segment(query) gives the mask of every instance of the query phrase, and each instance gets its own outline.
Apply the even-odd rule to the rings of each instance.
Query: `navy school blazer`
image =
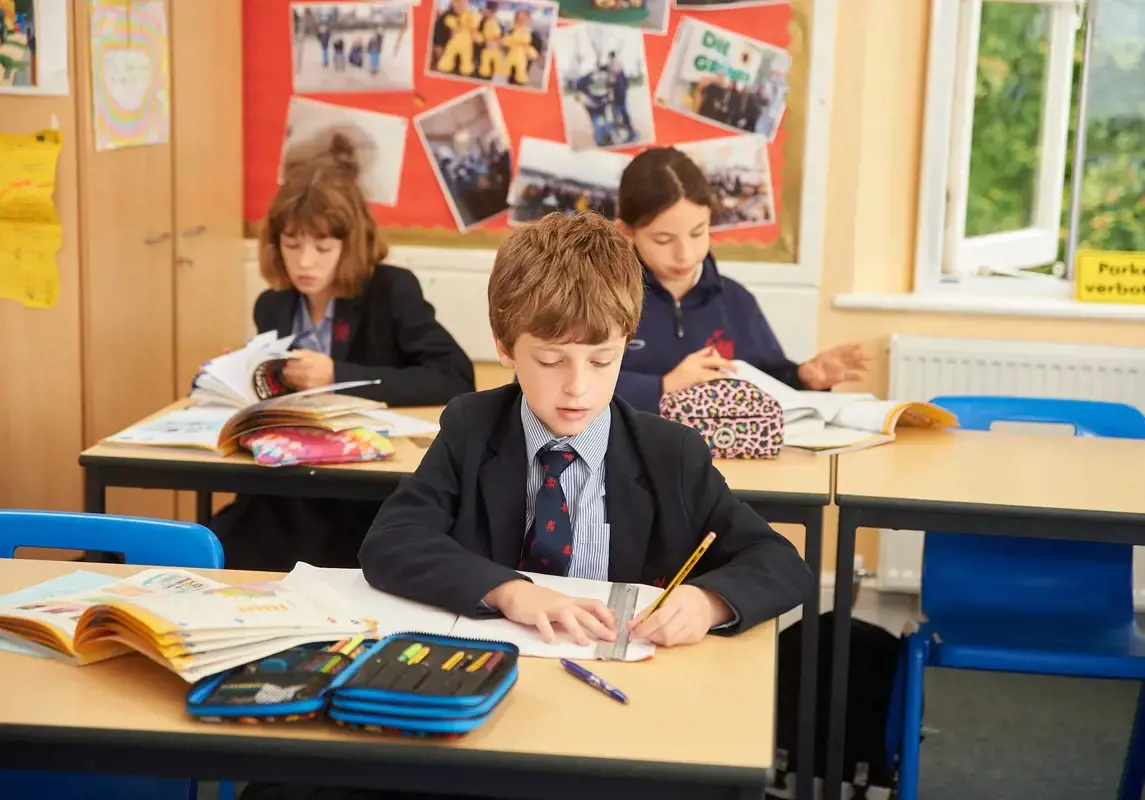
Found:
[[[330,354],[335,366],[334,382],[381,379],[381,384],[349,389],[346,393],[384,402],[392,406],[422,406],[443,405],[457,395],[475,390],[473,366],[461,347],[436,319],[433,307],[424,298],[417,276],[405,269],[379,263],[357,297],[336,299]],[[291,335],[300,293],[293,288],[279,291],[266,290],[257,298],[254,309],[254,320],[259,333],[274,330],[281,336]]]
[[[687,560],[708,530],[718,535],[687,581],[722,596],[739,614],[738,624],[718,632],[737,633],[800,605],[814,588],[811,571],[793,546],[729,490],[700,435],[691,429],[639,411],[615,397],[611,405],[613,417],[606,459],[606,505],[610,529],[608,580],[664,585]],[[516,383],[492,390],[460,396],[448,405],[440,420],[441,430],[414,474],[405,478],[377,514],[358,557],[368,583],[382,590],[466,616],[478,616],[482,598],[499,584],[522,577],[513,569],[519,560],[525,532],[526,459],[524,433],[520,418],[521,390]]]

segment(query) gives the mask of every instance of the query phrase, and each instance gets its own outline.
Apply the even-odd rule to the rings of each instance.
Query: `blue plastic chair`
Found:
[[[1136,627],[1132,591],[1132,546],[1118,544],[927,532],[924,546],[921,603],[925,622],[907,641],[902,747],[899,778],[899,800],[917,800],[924,672],[926,666],[1145,681],[1145,638]],[[970,396],[934,398],[933,402],[956,413],[963,428],[988,431],[996,421],[1073,425],[1076,435],[1145,439],[1145,416],[1131,406],[1102,402],[1032,398]],[[1118,800],[1140,800],[1145,777],[1145,692],[1141,690]]]
[[[222,568],[224,560],[221,544],[208,528],[190,523],[110,515],[94,515],[60,512],[0,510],[0,557],[12,558],[17,547],[28,546],[77,550],[95,550],[123,553],[126,563],[195,568]],[[0,770],[0,797],[61,797],[96,800],[194,800],[197,795],[197,782],[191,779],[68,773],[46,771]],[[219,800],[234,798],[233,783],[219,783]]]

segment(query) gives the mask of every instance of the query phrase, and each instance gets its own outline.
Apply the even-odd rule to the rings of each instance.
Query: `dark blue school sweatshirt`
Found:
[[[637,331],[624,356],[616,394],[639,410],[658,413],[663,377],[670,372],[688,355],[710,345],[724,358],[742,360],[795,388],[804,388],[798,378],[798,364],[787,358],[752,294],[738,282],[720,275],[711,254],[704,259],[700,281],[677,302],[645,266],[644,273],[646,292],[642,315]]]

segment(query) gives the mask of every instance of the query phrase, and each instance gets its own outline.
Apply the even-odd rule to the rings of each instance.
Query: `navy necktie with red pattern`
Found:
[[[577,457],[574,452],[547,449],[538,453],[542,468],[542,477],[535,501],[535,516],[532,528],[526,535],[520,568],[533,572],[567,576],[573,548],[573,533],[567,500],[559,479],[562,473]]]

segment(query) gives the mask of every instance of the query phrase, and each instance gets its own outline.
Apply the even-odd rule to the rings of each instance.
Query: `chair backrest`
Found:
[[[994,609],[1019,614],[1049,614],[1090,618],[1098,624],[1122,625],[1133,619],[1132,545],[935,532],[927,532],[923,554],[922,609],[929,618],[951,613],[989,614]],[[1096,401],[984,396],[942,396],[931,401],[955,413],[963,429],[988,430],[998,421],[1074,426],[1075,435],[1145,439],[1145,415],[1128,405]],[[1071,464],[1061,464],[1062,470],[1071,470]]]
[[[223,549],[215,534],[204,526],[186,522],[112,515],[46,511],[0,510],[0,557],[12,558],[16,548],[25,546],[79,550],[95,550],[122,553],[127,563],[160,566],[176,566],[202,568],[222,568],[224,563]]]

